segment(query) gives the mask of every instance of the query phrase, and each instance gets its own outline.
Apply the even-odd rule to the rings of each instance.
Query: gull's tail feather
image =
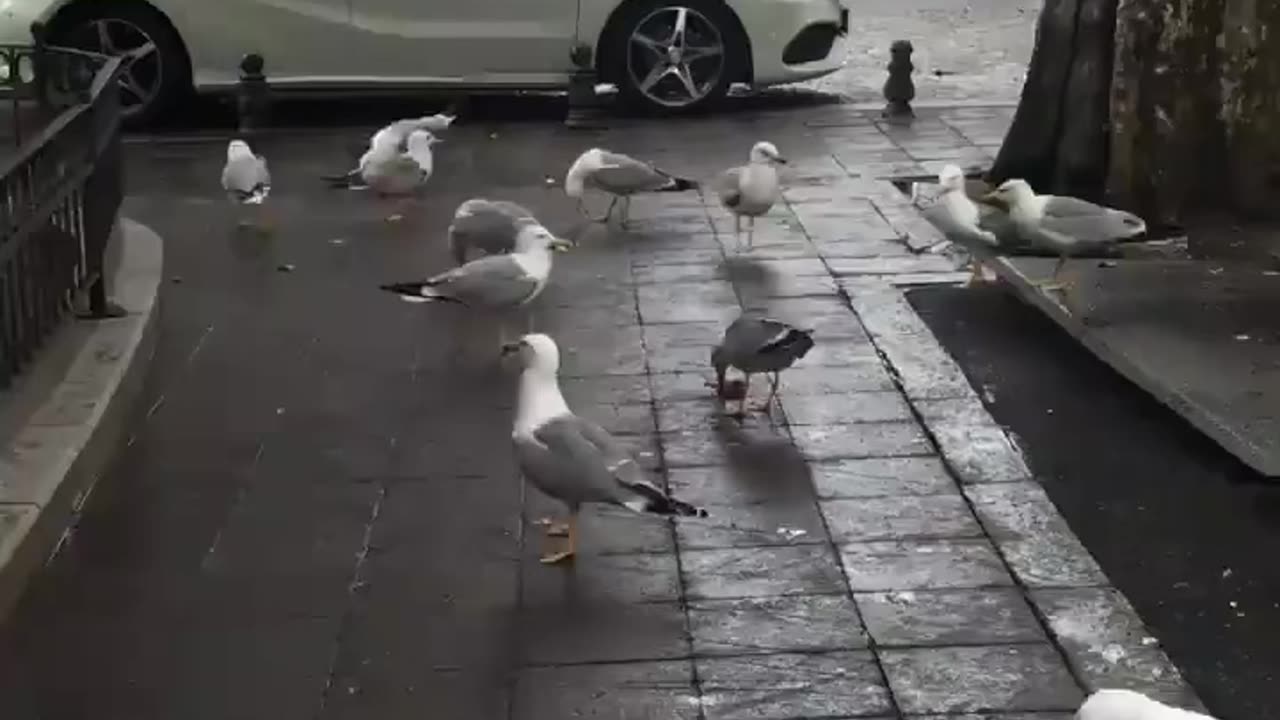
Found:
[[[663,493],[655,487],[645,483],[637,483],[630,486],[639,497],[634,501],[630,501],[626,504],[630,509],[640,512],[662,515],[670,515],[692,517],[708,517],[709,513],[705,509],[699,508]]]
[[[672,176],[670,184],[659,189],[659,192],[681,192],[689,190],[700,190],[699,183],[693,180]]]
[[[792,328],[786,334],[774,341],[766,344],[761,349],[762,354],[777,351],[796,358],[802,358],[816,345],[812,337],[812,330],[807,330]]]
[[[379,289],[398,295],[404,299],[413,302],[423,302],[436,301],[461,303],[455,298],[441,294],[434,289],[432,280],[392,283],[380,285]]]
[[[338,188],[354,188],[363,187],[363,181],[361,177],[361,173],[359,169],[354,169],[342,174],[321,176],[321,179],[329,183],[331,187]]]

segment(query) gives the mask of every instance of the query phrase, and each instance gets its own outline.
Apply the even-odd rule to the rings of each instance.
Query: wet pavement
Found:
[[[1066,720],[1090,687],[1120,683],[1188,704],[1195,699],[1057,513],[968,383],[903,300],[897,283],[962,280],[945,256],[914,253],[936,239],[882,175],[981,157],[1007,124],[1009,111],[974,108],[924,115],[913,128],[883,128],[847,108],[827,107],[702,120],[628,125],[594,136],[546,124],[458,126],[438,148],[436,174],[419,208],[388,224],[388,207],[364,193],[326,191],[316,177],[348,166],[363,130],[270,136],[258,145],[273,167],[275,237],[236,234],[216,186],[225,144],[199,141],[130,146],[128,213],[167,238],[167,274],[146,412],[67,544],[35,582],[0,641],[0,703],[13,718],[569,718],[703,718],[892,717],[980,712],[1034,713],[1038,720]],[[579,558],[568,568],[540,565],[540,532],[525,523],[556,508],[519,480],[509,450],[514,378],[492,358],[493,331],[455,307],[407,305],[376,287],[448,267],[444,232],[458,203],[476,194],[521,202],[580,247],[559,257],[535,319],[563,348],[562,386],[571,406],[617,433],[674,493],[710,509],[710,519],[675,523],[594,509],[584,519]],[[694,193],[635,201],[630,231],[585,227],[558,185],[574,155],[595,143],[642,156],[675,173],[703,178],[739,162],[756,139],[772,139],[791,160],[786,200],[759,223],[751,257],[735,257],[729,216]],[[743,306],[816,327],[817,348],[784,378],[773,419],[728,420],[707,386],[709,348]]]
[[[1280,717],[1280,697],[1274,689],[1280,670],[1280,579],[1273,567],[1280,548],[1280,491],[1140,389],[1110,369],[1043,314],[996,286],[978,289],[932,288],[909,292],[912,304],[980,391],[994,418],[1016,434],[1032,469],[1067,520],[1116,585],[1128,597],[1217,718]]]

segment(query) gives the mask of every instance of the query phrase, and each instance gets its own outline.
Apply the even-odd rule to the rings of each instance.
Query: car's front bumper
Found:
[[[847,51],[847,11],[838,0],[772,0],[766,3],[755,0],[727,0],[742,22],[752,45],[753,85],[761,86],[800,81],[832,73],[843,67]],[[831,42],[828,50],[819,58],[815,49],[825,49],[828,36]]]

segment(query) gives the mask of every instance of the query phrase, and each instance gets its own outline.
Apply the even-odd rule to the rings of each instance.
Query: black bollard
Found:
[[[270,103],[269,89],[264,72],[264,58],[255,52],[245,56],[240,63],[240,77],[237,89],[237,109],[239,132],[243,134],[250,134],[266,125],[269,117]]]
[[[887,103],[882,113],[882,117],[893,122],[910,122],[915,116],[910,104],[915,96],[915,87],[911,76],[914,71],[914,66],[911,60],[913,47],[909,40],[897,40],[890,46],[891,59],[887,67],[888,77],[883,88],[883,94]]]
[[[568,90],[568,111],[564,122],[567,127],[577,129],[603,128],[599,99],[596,94],[597,75],[594,66],[593,52],[590,46],[578,43],[571,51],[570,58],[576,68],[570,75]]]

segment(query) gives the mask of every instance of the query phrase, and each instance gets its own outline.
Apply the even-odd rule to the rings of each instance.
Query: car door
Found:
[[[575,33],[579,0],[351,0],[357,47],[349,56],[369,79],[487,85],[522,85],[559,82],[570,67],[569,55]]]

